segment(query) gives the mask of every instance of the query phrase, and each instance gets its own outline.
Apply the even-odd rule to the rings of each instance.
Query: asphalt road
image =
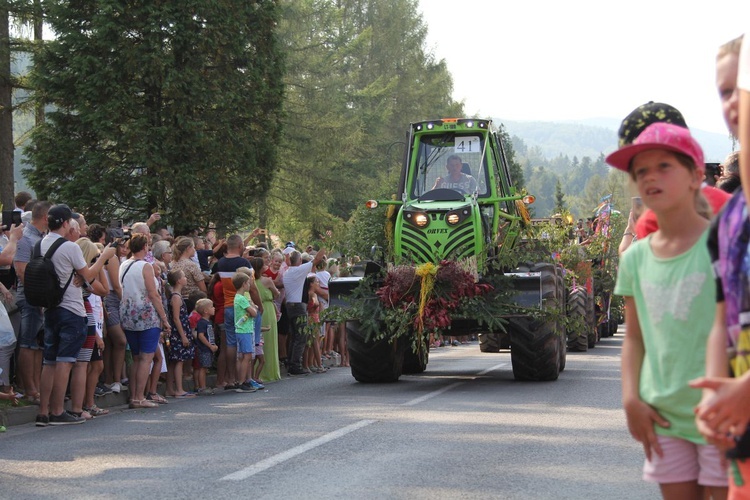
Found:
[[[501,499],[660,498],[656,487],[641,481],[642,450],[628,435],[620,405],[619,366],[621,335],[606,339],[587,353],[569,353],[566,370],[555,383],[521,383],[513,381],[509,353],[482,354],[476,344],[433,350],[427,372],[416,376],[404,376],[397,384],[367,385],[356,383],[346,368],[335,368],[325,374],[288,379],[269,385],[266,391],[249,394],[225,394],[175,402],[154,410],[121,410],[78,426],[39,428],[21,425],[0,436],[0,498],[281,498],[430,499],[441,498]]]

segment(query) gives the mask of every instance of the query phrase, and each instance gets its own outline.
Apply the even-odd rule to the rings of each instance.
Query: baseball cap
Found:
[[[284,255],[288,255],[295,251],[295,248],[293,247],[288,246],[282,250],[282,254]]]
[[[683,154],[692,158],[701,174],[705,171],[705,167],[703,151],[688,129],[674,124],[658,122],[646,127],[631,145],[627,145],[607,156],[606,161],[615,168],[628,172],[632,160],[635,155],[648,150],[661,149]]]
[[[72,218],[76,218],[80,216],[80,215],[74,212],[65,204],[58,204],[52,206],[49,210],[47,215],[48,223],[58,226],[62,225],[66,221],[70,220]]]
[[[633,110],[621,123],[618,133],[618,146],[622,147],[633,143],[638,136],[650,125],[654,123],[671,123],[687,129],[688,127],[681,112],[669,104],[650,101]]]
[[[288,242],[285,245],[286,248],[295,248],[295,243],[292,241]]]

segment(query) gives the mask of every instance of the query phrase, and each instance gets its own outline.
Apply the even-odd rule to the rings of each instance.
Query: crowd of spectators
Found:
[[[220,240],[214,231],[175,237],[161,225],[159,213],[122,229],[87,223],[85,217],[66,206],[33,199],[29,193],[17,193],[15,210],[22,213],[22,225],[5,227],[0,242],[0,292],[8,310],[17,305],[20,326],[10,334],[0,334],[0,398],[39,406],[36,426],[76,424],[108,412],[96,405],[96,396],[127,390],[131,408],[154,408],[167,403],[169,398],[191,398],[221,391],[252,392],[265,388],[264,383],[279,380],[285,371],[290,377],[327,372],[326,365],[348,366],[344,325],[321,321],[321,314],[328,305],[328,281],[340,273],[339,259],[329,259],[324,249],[299,251],[292,241],[279,248],[271,248],[263,241],[250,245],[263,232],[257,229],[244,239],[236,233]],[[24,294],[24,273],[39,240],[45,252],[58,237],[65,240],[51,258],[63,285],[63,276],[75,276],[59,306],[45,309],[27,303]],[[214,387],[208,387],[207,372],[216,372]],[[193,379],[194,391],[185,390],[184,380]],[[64,410],[65,397],[70,399],[69,411]]]

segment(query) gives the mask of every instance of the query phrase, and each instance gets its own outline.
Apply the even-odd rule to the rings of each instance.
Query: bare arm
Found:
[[[116,248],[111,246],[107,246],[99,258],[92,264],[87,267],[84,267],[80,269],[76,269],[77,273],[89,283],[98,277],[99,273],[103,267],[105,261],[112,258],[115,254]]]
[[[258,312],[263,313],[262,301],[254,279],[250,279],[250,286],[249,293],[253,303],[257,306]]]
[[[160,318],[162,323],[162,329],[169,331],[170,327],[167,317],[162,304],[161,296],[156,288],[154,271],[152,265],[144,265],[142,274],[148,297]],[[179,325],[179,317],[176,324]]]
[[[119,271],[120,265],[119,258],[115,257],[110,258],[106,264],[106,268],[110,279],[112,289],[117,295],[120,300],[122,300],[122,289],[119,278]]]
[[[623,406],[625,410],[629,430],[634,439],[642,444],[647,457],[651,459],[652,452],[661,457],[663,453],[657,439],[654,426],[656,424],[666,428],[670,424],[649,405],[641,400],[639,388],[641,367],[645,356],[645,349],[642,334],[638,320],[638,315],[633,297],[625,297],[626,325],[626,334],[623,342],[621,360]]]
[[[3,249],[2,253],[0,253],[0,266],[5,266],[13,264],[13,259],[16,253],[18,239],[19,241],[23,234],[24,225],[22,224],[18,226],[12,225],[9,232],[9,242]]]

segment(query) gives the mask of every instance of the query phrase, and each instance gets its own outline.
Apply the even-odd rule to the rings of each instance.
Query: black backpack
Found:
[[[54,242],[45,255],[41,255],[41,240],[35,244],[31,259],[25,268],[23,284],[25,300],[29,305],[50,308],[57,307],[62,301],[64,294],[71,282],[75,272],[72,273],[64,287],[60,287],[60,281],[51,259],[54,253],[66,240],[61,237]]]

